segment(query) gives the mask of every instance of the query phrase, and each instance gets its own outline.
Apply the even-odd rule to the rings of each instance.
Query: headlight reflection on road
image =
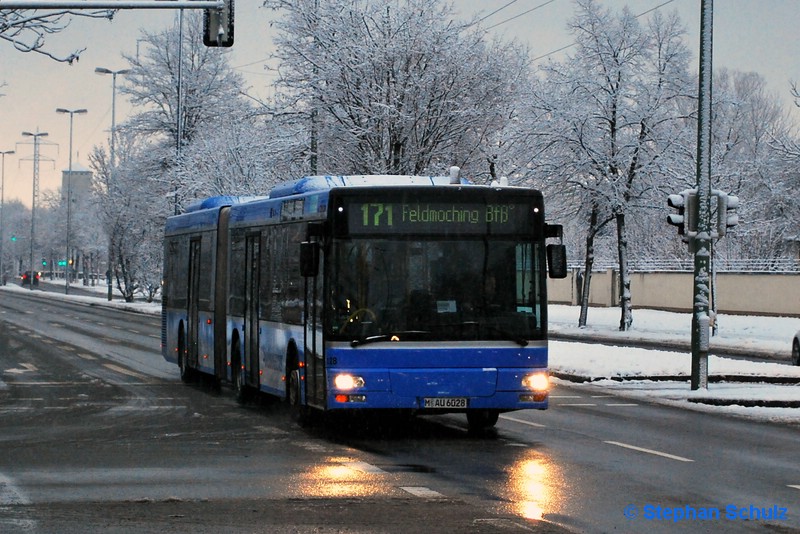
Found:
[[[541,457],[537,452],[517,461],[509,470],[509,498],[514,504],[513,512],[528,519],[541,520],[545,514],[557,512],[562,498],[561,492],[563,487],[562,475],[558,467],[546,458]]]
[[[360,497],[380,494],[386,492],[386,485],[382,478],[358,468],[359,463],[349,458],[328,458],[323,462],[304,473],[298,486],[299,493],[305,497]]]

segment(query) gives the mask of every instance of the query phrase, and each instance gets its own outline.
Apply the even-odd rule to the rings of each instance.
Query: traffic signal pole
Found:
[[[701,18],[699,68],[698,123],[697,154],[697,234],[694,241],[694,277],[691,345],[692,349],[691,366],[691,390],[708,389],[708,360],[710,327],[709,306],[710,301],[712,229],[711,222],[711,154],[712,55],[713,0],[701,0]]]

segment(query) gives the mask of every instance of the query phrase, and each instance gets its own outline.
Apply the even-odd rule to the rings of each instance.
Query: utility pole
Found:
[[[3,263],[3,244],[5,240],[4,211],[4,192],[5,188],[4,181],[5,155],[15,154],[15,150],[9,150],[7,151],[0,151],[0,158],[2,158],[2,173],[0,176],[0,281],[2,281],[2,285],[5,285],[6,278]]]
[[[177,94],[176,127],[176,164],[180,172],[182,164],[182,154],[183,132],[184,121],[183,120],[183,84],[182,80],[183,60],[183,16],[184,12],[181,8],[179,15],[178,50]],[[178,215],[178,182],[176,181],[174,190],[173,205],[174,215]],[[176,175],[181,176],[179,171]]]
[[[33,176],[32,207],[31,208],[31,225],[30,248],[30,290],[34,290],[34,282],[37,270],[34,267],[35,222],[36,210],[39,194],[39,184],[40,138],[48,135],[48,132],[38,132],[38,129],[36,133],[26,132],[22,132],[23,136],[34,137]]]
[[[709,314],[712,234],[711,219],[711,156],[712,55],[713,0],[701,0],[701,23],[699,69],[699,81],[696,191],[697,197],[697,234],[694,239],[694,277],[691,345],[692,349],[691,366],[691,390],[708,389],[708,363],[710,318]]]

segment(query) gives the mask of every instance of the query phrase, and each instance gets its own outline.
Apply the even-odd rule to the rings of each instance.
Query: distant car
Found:
[[[795,365],[800,366],[800,330],[795,335],[793,339],[792,350],[792,364]]]
[[[31,285],[31,279],[33,280],[33,285],[38,287],[39,283],[40,274],[38,272],[34,272],[31,278],[31,271],[27,271],[21,275],[21,286]]]

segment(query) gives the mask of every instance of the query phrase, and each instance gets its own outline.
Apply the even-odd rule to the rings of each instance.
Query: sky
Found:
[[[40,146],[40,191],[57,190],[61,183],[61,172],[69,168],[69,115],[55,113],[55,108],[88,109],[88,114],[73,116],[73,169],[89,167],[88,156],[94,145],[106,145],[111,123],[112,79],[94,73],[96,66],[116,70],[128,67],[121,54],[135,55],[141,28],[157,32],[172,25],[176,11],[160,10],[122,10],[113,21],[76,19],[63,34],[48,37],[48,42],[58,50],[66,52],[85,47],[80,60],[72,65],[62,64],[40,55],[20,52],[4,42],[0,43],[0,84],[5,83],[0,95],[0,151],[15,150],[16,154],[4,157],[5,200],[17,199],[30,207],[32,196],[34,147],[31,138],[22,137],[21,132],[47,132]],[[714,67],[760,73],[767,81],[768,87],[798,117],[789,94],[790,80],[800,81],[800,41],[795,30],[800,26],[800,8],[796,0],[718,0],[714,6]],[[515,39],[530,46],[532,57],[542,61],[563,59],[573,41],[565,27],[575,7],[571,0],[454,0],[454,6],[465,18],[479,13],[490,33],[506,39]],[[229,51],[232,66],[247,79],[250,95],[262,99],[268,95],[272,77],[262,69],[271,54],[271,31],[269,25],[276,14],[261,7],[261,0],[237,0],[234,45]],[[678,12],[687,28],[687,42],[696,59],[699,42],[700,0],[601,0],[602,5],[616,10],[628,5],[632,12],[646,19],[654,8]],[[118,90],[116,102],[116,122],[121,123],[133,111]]]

